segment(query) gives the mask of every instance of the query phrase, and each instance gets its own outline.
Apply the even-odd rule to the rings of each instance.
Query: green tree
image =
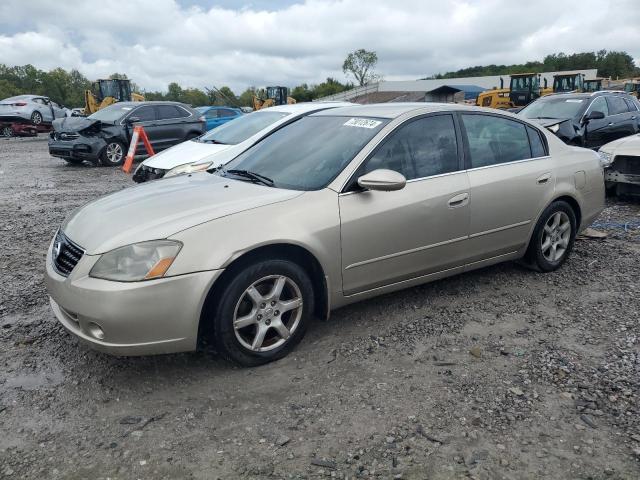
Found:
[[[373,70],[377,64],[378,58],[376,52],[368,51],[364,49],[359,49],[351,53],[349,53],[343,64],[342,68],[344,73],[353,75],[361,87],[376,80],[377,76]]]
[[[253,98],[255,94],[256,96],[256,88],[254,87],[249,87],[238,97],[239,105],[244,106],[253,106]]]

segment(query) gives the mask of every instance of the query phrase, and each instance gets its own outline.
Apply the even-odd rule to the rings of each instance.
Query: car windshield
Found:
[[[368,118],[354,118],[328,115],[304,117],[275,132],[226,165],[218,174],[227,175],[230,170],[243,170],[272,179],[274,187],[297,190],[317,190],[323,188],[340,173],[363,147],[388,123],[388,119]]]
[[[199,141],[231,145],[239,144],[270,125],[287,116],[290,113],[275,111],[258,111],[250,114],[241,116],[222,125],[199,137]]]
[[[86,118],[106,122],[112,122],[118,120],[132,110],[133,107],[127,105],[123,105],[115,104],[99,110]]]
[[[566,119],[575,117],[584,105],[587,99],[575,98],[569,98],[562,96],[540,99],[530,104],[518,113],[528,119]]]

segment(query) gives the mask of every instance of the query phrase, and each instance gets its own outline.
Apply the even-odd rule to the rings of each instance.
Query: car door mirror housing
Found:
[[[357,182],[359,186],[368,190],[377,191],[394,191],[403,189],[406,184],[406,178],[400,173],[392,170],[384,169],[377,169],[358,178]]]
[[[586,115],[584,121],[587,122],[591,120],[597,120],[606,118],[604,113],[600,111],[594,110],[595,111],[591,111],[587,116]]]
[[[127,118],[126,123],[131,124],[140,122],[140,118],[136,116],[131,116]]]

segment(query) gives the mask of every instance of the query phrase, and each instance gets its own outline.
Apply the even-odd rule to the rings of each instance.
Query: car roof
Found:
[[[350,106],[355,105],[349,102],[301,102],[303,103],[290,104],[268,107],[268,111],[272,111],[288,113],[298,113],[311,112],[324,109]]]
[[[376,117],[393,119],[411,111],[420,110],[426,113],[457,110],[469,110],[471,109],[496,113],[496,110],[470,106],[465,104],[417,102],[411,103],[384,103],[378,104],[356,105],[323,111],[313,114],[316,116],[328,115]]]
[[[561,92],[544,95],[538,99],[551,98],[580,98],[585,99],[592,98],[596,96],[611,95],[616,95],[627,96],[631,97],[628,93],[624,91],[612,90],[601,90],[594,92]]]
[[[40,95],[26,94],[22,94],[24,95],[20,95],[6,98],[1,101],[10,100],[24,100],[36,98],[47,98],[45,97]]]
[[[137,106],[148,105],[167,105],[190,106],[181,102],[171,101],[124,101],[122,102],[118,102],[111,105],[129,106],[133,107]]]

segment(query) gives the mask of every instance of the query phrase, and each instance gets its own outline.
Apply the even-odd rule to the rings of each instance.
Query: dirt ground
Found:
[[[50,311],[43,281],[46,247],[63,218],[73,209],[102,194],[134,185],[130,178],[114,168],[70,167],[48,156],[46,138],[0,140],[0,479],[180,479],[289,478],[516,479],[640,479],[640,204],[611,200],[596,225],[609,236],[603,240],[578,239],[572,258],[558,273],[537,274],[511,262],[364,302],[335,311],[330,321],[313,323],[300,347],[290,357],[257,369],[237,369],[212,355],[199,353],[142,358],[113,358],[87,349],[64,331]]]

